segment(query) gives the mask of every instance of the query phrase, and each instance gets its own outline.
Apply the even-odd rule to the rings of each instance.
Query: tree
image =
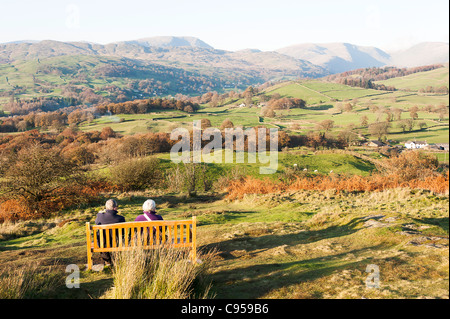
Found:
[[[416,122],[412,119],[408,119],[404,120],[404,121],[406,125],[407,130],[410,132],[413,130],[415,123]]]
[[[406,131],[406,126],[407,126],[405,121],[400,121],[397,125],[398,128],[401,128],[403,133]]]
[[[220,130],[223,130],[227,128],[234,128],[234,125],[231,120],[227,119],[225,119],[222,123],[220,127]]]
[[[381,141],[382,137],[386,135],[388,133],[390,125],[386,122],[376,122],[378,123],[374,123],[369,126],[369,133],[377,137],[377,139]]]
[[[6,169],[4,169],[4,174],[0,185],[3,195],[9,198],[19,199],[29,208],[37,211],[37,216],[47,212],[45,206],[38,203],[51,202],[55,199],[55,193],[60,189],[69,187],[73,189],[75,185],[80,184],[81,179],[79,174],[80,170],[76,163],[67,159],[56,149],[47,149],[38,144],[29,148],[25,148],[18,152],[16,157],[11,157]],[[56,199],[61,200],[60,196],[70,196],[66,193],[61,193]]]
[[[360,123],[362,127],[367,127],[368,125],[368,117],[365,115],[363,115],[360,119]]]
[[[421,122],[418,124],[421,130],[422,130],[426,128],[427,128],[427,123],[425,122]]]
[[[326,131],[327,132],[331,130],[334,126],[334,121],[327,119],[328,120],[324,120],[318,123],[317,126],[318,129],[322,129]]]
[[[349,102],[348,102],[344,104],[343,107],[343,111],[346,112],[351,112],[353,109],[353,107],[351,103]]]
[[[276,116],[276,114],[272,108],[268,107],[263,107],[265,108],[262,108],[260,115],[264,117],[267,117],[272,118]]]
[[[251,106],[251,105],[253,102],[252,95],[250,94],[245,94],[244,97],[244,103],[247,107]]]
[[[326,142],[325,133],[311,131],[307,133],[307,139],[306,144],[309,148],[310,147],[314,148],[314,150],[318,149],[321,145],[323,148],[326,144]]]
[[[290,138],[288,134],[286,132],[282,131],[278,131],[278,147],[280,151],[283,147],[284,147],[288,146],[290,142]]]
[[[209,119],[207,119],[203,118],[202,120],[201,118],[201,129],[203,130],[212,126],[212,125]]]
[[[396,120],[398,121],[401,120],[401,117],[403,110],[398,108],[393,108],[392,111],[394,115]]]
[[[106,140],[109,138],[114,138],[116,135],[112,128],[110,127],[103,127],[100,136],[101,139]]]
[[[195,112],[194,111],[194,108],[190,105],[188,105],[184,108],[184,112],[191,113]]]
[[[347,129],[340,132],[339,131],[338,138],[343,142],[344,142],[343,144],[347,145],[351,145],[355,143],[358,139],[358,135],[350,129]]]
[[[417,111],[410,111],[410,115],[413,120],[417,120],[418,119],[418,115]]]

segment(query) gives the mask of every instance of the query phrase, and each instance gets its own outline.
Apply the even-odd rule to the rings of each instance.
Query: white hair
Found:
[[[109,199],[108,201],[107,199],[105,206],[106,210],[113,210],[118,207],[117,202],[113,199]]]
[[[154,201],[150,199],[145,201],[142,207],[144,212],[146,212],[155,211],[156,205]]]

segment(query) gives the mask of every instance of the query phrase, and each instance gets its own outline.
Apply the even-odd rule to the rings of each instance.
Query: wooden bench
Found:
[[[132,250],[137,248],[152,249],[159,247],[163,245],[176,248],[191,248],[191,259],[196,263],[196,217],[193,215],[192,220],[160,221],[128,222],[103,225],[92,225],[87,221],[86,226],[87,254],[87,260],[88,270],[92,270],[92,253],[101,252],[112,252]]]

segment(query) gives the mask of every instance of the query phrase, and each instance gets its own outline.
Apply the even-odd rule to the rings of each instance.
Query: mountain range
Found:
[[[211,91],[222,91],[226,89],[244,89],[251,85],[256,85],[271,81],[305,78],[316,78],[361,68],[389,66],[410,67],[449,62],[449,43],[428,42],[416,45],[406,50],[388,53],[376,47],[362,46],[347,43],[305,44],[298,44],[272,51],[263,51],[256,49],[249,49],[236,51],[218,50],[196,37],[184,37],[164,36],[102,44],[86,42],[66,42],[49,40],[37,41],[17,41],[0,44],[0,93],[7,96],[12,94],[30,96],[49,94],[66,86],[76,84],[88,87],[96,86],[102,89],[103,95],[120,97],[121,93],[132,96],[137,93],[143,96],[178,94],[201,94]],[[114,89],[116,84],[121,89]]]
[[[315,44],[311,43],[294,45],[277,50],[277,52],[308,61],[327,69],[330,73],[334,74],[361,68],[390,66],[403,67],[413,67],[441,63],[445,63],[449,61],[449,44],[438,42],[425,42],[413,46],[404,50],[388,53],[376,47],[362,46],[346,43],[337,43]]]
[[[22,41],[0,44],[0,61],[6,62],[17,60],[24,60],[65,55],[102,55],[117,56],[148,61],[178,67],[195,69],[204,68],[233,69],[237,71],[254,73],[256,75],[269,75],[273,78],[285,76],[316,77],[347,71],[359,68],[388,66],[411,67],[439,63],[449,62],[449,43],[431,42],[421,43],[405,50],[388,53],[376,47],[363,46],[347,43],[328,43],[320,44],[310,43],[294,45],[272,51],[248,50],[232,51],[218,50],[198,38],[188,37],[160,36],[112,43],[106,45],[84,42],[63,42],[47,40],[41,41]]]

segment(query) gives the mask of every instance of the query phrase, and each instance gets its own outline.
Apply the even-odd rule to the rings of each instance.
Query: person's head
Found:
[[[156,205],[154,201],[150,199],[145,201],[142,207],[144,212],[154,212],[156,208]]]
[[[117,202],[113,199],[109,199],[108,201],[107,199],[105,206],[106,210],[115,210],[119,207],[118,206]]]

